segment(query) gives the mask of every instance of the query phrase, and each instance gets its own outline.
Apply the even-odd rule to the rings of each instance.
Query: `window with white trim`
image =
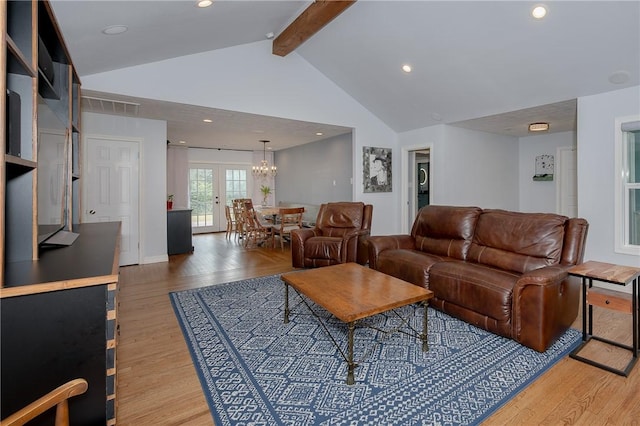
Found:
[[[640,255],[640,116],[616,120],[616,227],[616,252],[628,254]]]

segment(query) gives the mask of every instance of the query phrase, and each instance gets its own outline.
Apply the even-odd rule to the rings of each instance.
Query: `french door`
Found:
[[[231,206],[231,200],[238,198],[247,198],[250,191],[249,184],[250,166],[244,165],[237,165],[197,163],[189,163],[189,205],[192,210],[192,230],[193,234],[226,231],[225,205]]]

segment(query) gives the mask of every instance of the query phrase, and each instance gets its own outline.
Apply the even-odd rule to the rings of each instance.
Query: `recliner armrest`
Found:
[[[319,229],[315,228],[302,228],[292,230],[290,236],[291,240],[292,262],[292,266],[298,268],[304,268],[304,244],[306,240],[319,234]]]

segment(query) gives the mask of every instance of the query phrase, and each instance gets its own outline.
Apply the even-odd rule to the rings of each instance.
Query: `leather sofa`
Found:
[[[314,228],[294,229],[291,234],[292,266],[298,268],[310,268],[326,266],[350,262],[355,262],[365,265],[368,259],[366,239],[370,234],[373,206],[359,202],[333,202],[320,205]]]
[[[578,280],[568,276],[567,269],[582,262],[588,226],[587,220],[546,213],[524,213],[474,207],[439,206],[431,205],[420,209],[409,235],[372,236],[368,239],[369,267],[434,291],[430,306],[496,334],[510,338],[542,353],[571,326],[578,313],[580,286]]]

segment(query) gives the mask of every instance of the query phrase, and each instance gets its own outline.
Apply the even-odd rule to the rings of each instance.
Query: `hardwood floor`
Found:
[[[253,277],[282,273],[292,270],[289,249],[255,248],[245,249],[235,241],[226,241],[224,233],[193,236],[195,250],[193,254],[171,256],[169,262],[121,268],[118,317],[120,332],[117,349],[117,421],[119,425],[214,425],[188,350],[168,297],[169,292],[201,287]],[[640,366],[636,366],[628,379],[566,357],[485,421],[484,425],[523,424],[640,425]],[[630,316],[595,309],[595,332],[606,337],[631,342]],[[616,359],[624,364],[630,353],[596,345],[589,355],[605,360]],[[580,329],[580,315],[573,326]]]

